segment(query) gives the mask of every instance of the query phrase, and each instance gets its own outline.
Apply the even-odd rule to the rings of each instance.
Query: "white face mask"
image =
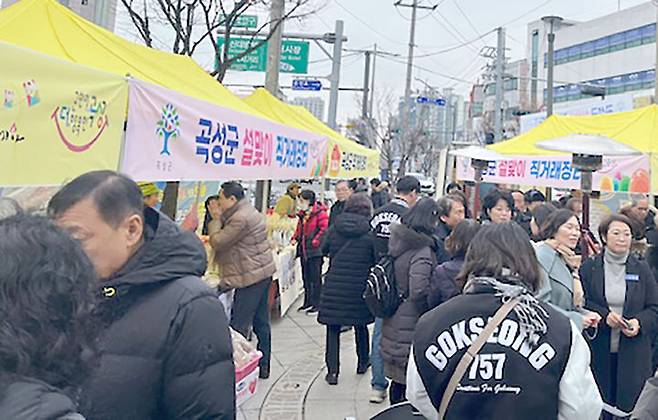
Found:
[[[300,202],[298,205],[299,210],[304,211],[308,211],[309,209],[309,203],[307,202]]]

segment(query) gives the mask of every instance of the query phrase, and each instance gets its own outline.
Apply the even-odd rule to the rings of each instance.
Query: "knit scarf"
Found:
[[[508,279],[514,283],[503,282],[491,277],[469,277],[469,279],[464,289],[465,292],[473,291],[476,287],[494,288],[495,292],[495,296],[500,297],[503,304],[514,298],[520,298],[519,303],[515,306],[513,310],[518,318],[522,333],[528,338],[529,343],[533,346],[537,344],[541,336],[547,332],[547,325],[545,319],[550,316],[541,306],[538,301],[530,291],[519,283],[519,280],[512,276]]]

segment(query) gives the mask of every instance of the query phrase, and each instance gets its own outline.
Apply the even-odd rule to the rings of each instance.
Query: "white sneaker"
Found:
[[[388,391],[384,390],[373,389],[375,388],[371,389],[370,397],[369,399],[370,403],[376,403],[378,404],[384,402],[387,398],[387,392]]]

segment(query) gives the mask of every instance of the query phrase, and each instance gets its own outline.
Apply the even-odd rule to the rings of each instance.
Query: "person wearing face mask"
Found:
[[[321,281],[323,257],[321,246],[322,240],[329,224],[329,219],[325,206],[316,200],[315,192],[309,190],[303,190],[300,195],[298,207],[298,224],[292,240],[293,244],[297,246],[297,256],[301,258],[304,289],[304,303],[298,310],[313,314],[318,313],[321,291]]]
[[[543,276],[543,284],[538,293],[538,298],[549,303],[566,314],[580,329],[596,326],[602,318],[595,312],[583,311],[583,291],[578,271],[580,267],[580,256],[576,255],[574,251],[580,239],[580,225],[574,213],[565,209],[553,212],[542,226],[541,235],[543,241],[535,249]]]
[[[658,326],[658,286],[647,263],[638,259],[630,254],[632,238],[632,221],[623,215],[611,215],[599,225],[599,235],[605,246],[602,253],[584,262],[580,271],[586,298],[585,307],[599,314],[603,321],[599,325],[597,330],[591,341],[593,373],[606,403],[628,413],[633,409],[646,380],[652,376],[651,351],[651,341]]]
[[[483,219],[483,224],[491,223],[498,224],[507,222],[512,219],[512,211],[514,207],[514,201],[512,195],[508,192],[497,189],[494,189],[485,196],[482,203]]]

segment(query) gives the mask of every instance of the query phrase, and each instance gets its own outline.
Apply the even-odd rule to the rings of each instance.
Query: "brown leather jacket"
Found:
[[[254,208],[245,198],[236,203],[233,207],[222,214],[221,221],[210,222],[209,229],[210,244],[214,252],[214,259],[219,269],[220,287],[225,288],[245,288],[272,276],[276,271],[271,247],[267,237],[266,222],[265,217]]]

